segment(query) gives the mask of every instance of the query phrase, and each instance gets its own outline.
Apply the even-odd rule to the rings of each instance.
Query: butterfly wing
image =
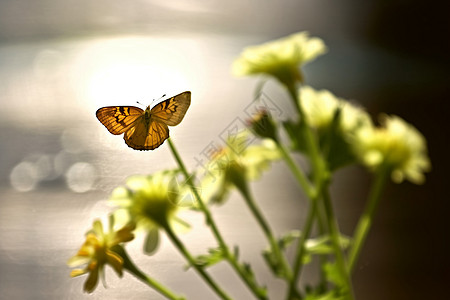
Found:
[[[152,121],[147,124],[144,119],[138,119],[135,125],[125,132],[124,137],[125,143],[130,147],[137,150],[152,150],[160,146],[169,136],[169,130],[167,125],[163,123],[156,121]]]
[[[182,120],[190,104],[191,100],[191,91],[186,91],[162,102],[154,106],[151,110],[151,118],[159,122],[166,124],[170,126],[175,126],[179,124]]]
[[[124,140],[129,147],[139,150],[152,150],[160,146],[169,136],[169,131],[168,126],[174,126],[179,124],[182,120],[190,104],[191,92],[187,91],[159,103],[154,106],[150,111],[150,115],[139,108],[131,106],[116,106],[104,107],[97,110],[96,115],[100,122],[107,128],[110,133],[117,135],[124,133]]]
[[[143,116],[144,111],[138,107],[130,106],[110,106],[108,107],[104,107],[97,110],[96,115],[99,121],[107,128],[109,132],[115,135],[119,135],[128,130],[139,117]]]

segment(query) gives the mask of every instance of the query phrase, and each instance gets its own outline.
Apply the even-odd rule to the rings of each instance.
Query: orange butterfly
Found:
[[[124,139],[126,144],[130,147],[137,150],[152,150],[160,146],[169,136],[169,130],[168,126],[176,126],[181,122],[190,104],[191,92],[187,91],[158,103],[150,109],[150,105],[146,107],[145,111],[140,108],[132,106],[114,106],[104,107],[97,110],[96,115],[98,119],[108,130],[111,134],[118,135],[124,133]]]

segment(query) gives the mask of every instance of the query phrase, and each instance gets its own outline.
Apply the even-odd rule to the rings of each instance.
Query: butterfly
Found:
[[[168,126],[176,126],[182,121],[190,104],[191,95],[191,91],[186,91],[168,99],[160,102],[150,108],[151,105],[147,106],[145,111],[140,108],[132,106],[113,106],[103,107],[97,110],[96,115],[98,119],[108,130],[111,134],[118,135],[124,133],[124,139],[126,144],[130,147],[137,150],[152,150],[160,146],[169,136],[169,130]]]

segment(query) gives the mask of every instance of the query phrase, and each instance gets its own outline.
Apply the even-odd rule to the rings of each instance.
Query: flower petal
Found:
[[[123,275],[122,268],[123,270],[123,260],[121,256],[114,252],[109,250],[106,250],[106,256],[108,264],[110,264],[116,272],[120,277]]]
[[[70,267],[73,267],[81,265],[88,263],[91,258],[86,256],[82,256],[76,255],[72,257],[67,261],[67,265]]]
[[[71,271],[70,276],[72,277],[76,277],[87,273],[89,271],[86,269],[75,269]]]
[[[90,293],[92,293],[95,289],[98,283],[99,272],[98,268],[94,268],[92,269],[91,269],[88,277],[84,285],[84,291]]]

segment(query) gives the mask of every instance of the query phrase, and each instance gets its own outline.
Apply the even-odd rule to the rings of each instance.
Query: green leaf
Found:
[[[225,257],[221,248],[211,248],[208,250],[208,254],[202,255],[197,256],[195,259],[195,263],[199,266],[204,267],[208,267],[216,264],[225,259]]]
[[[326,236],[318,237],[319,238],[308,239],[306,243],[306,248],[309,253],[314,254],[329,254],[334,252],[334,250],[331,244],[331,240],[329,236],[327,234]],[[339,237],[339,241],[342,249],[346,249],[350,243],[350,239],[346,236],[340,235]]]
[[[278,242],[280,249],[280,250],[284,250],[289,246],[293,243],[292,242],[299,238],[301,234],[301,231],[297,230],[292,230],[283,235],[278,241]]]
[[[276,277],[287,279],[287,274],[285,274],[284,268],[282,264],[277,255],[276,255],[273,250],[271,246],[270,248],[263,250],[262,255],[265,261]],[[278,241],[279,247],[280,247],[280,251],[284,251],[290,244],[300,236],[300,231],[296,230],[293,230],[282,236]]]
[[[284,273],[283,268],[280,261],[279,261],[277,256],[276,256],[271,248],[267,249],[262,252],[262,255],[265,261],[275,276],[279,277],[280,278],[286,278],[286,274]]]
[[[302,259],[302,264],[305,265],[311,262],[313,255],[325,255],[334,253],[334,249],[331,243],[331,238],[328,235],[309,239],[305,242],[305,250]],[[281,264],[271,248],[270,248],[263,251],[262,255],[266,263],[275,275],[280,278],[286,278],[286,274],[284,274]],[[301,235],[301,231],[297,230],[292,230],[281,237],[278,241],[279,246],[281,251],[285,250],[296,240],[298,240]],[[350,243],[349,238],[342,235],[339,238],[342,249],[346,249]]]
[[[328,262],[323,266],[323,270],[328,281],[334,284],[337,288],[344,287],[346,286],[346,282],[345,278],[342,278],[341,273],[336,263],[334,262]]]
[[[333,253],[333,249],[330,243],[330,237],[327,235],[322,237],[312,238],[308,239],[305,244],[306,251],[311,254],[326,254]],[[292,230],[286,234],[281,237],[278,241],[281,250],[286,250],[288,246],[289,246],[297,239],[301,236],[301,231],[297,230]],[[345,236],[341,235],[339,238],[341,246],[343,249],[347,248],[350,242],[349,238]]]
[[[315,238],[308,239],[305,243],[305,249],[302,260],[302,264],[305,265],[311,262],[313,255],[325,255],[334,253],[334,249],[331,243],[330,237],[328,236],[323,236]],[[291,238],[295,239],[299,238],[301,233],[298,231],[293,231],[287,235],[283,238],[288,241],[288,244],[292,242]],[[342,249],[346,249],[349,246],[350,242],[349,238],[341,235],[339,238]]]
[[[242,266],[244,276],[251,282],[253,282],[256,287],[258,284],[256,282],[253,270],[252,271],[251,265],[247,263],[243,263]],[[260,296],[259,299],[267,299],[267,287],[265,286],[259,287],[259,285],[256,289],[258,295]]]
[[[159,244],[159,232],[157,227],[153,227],[155,228],[150,229],[147,234],[144,245],[144,253],[148,254],[146,255],[150,255],[154,254]]]

